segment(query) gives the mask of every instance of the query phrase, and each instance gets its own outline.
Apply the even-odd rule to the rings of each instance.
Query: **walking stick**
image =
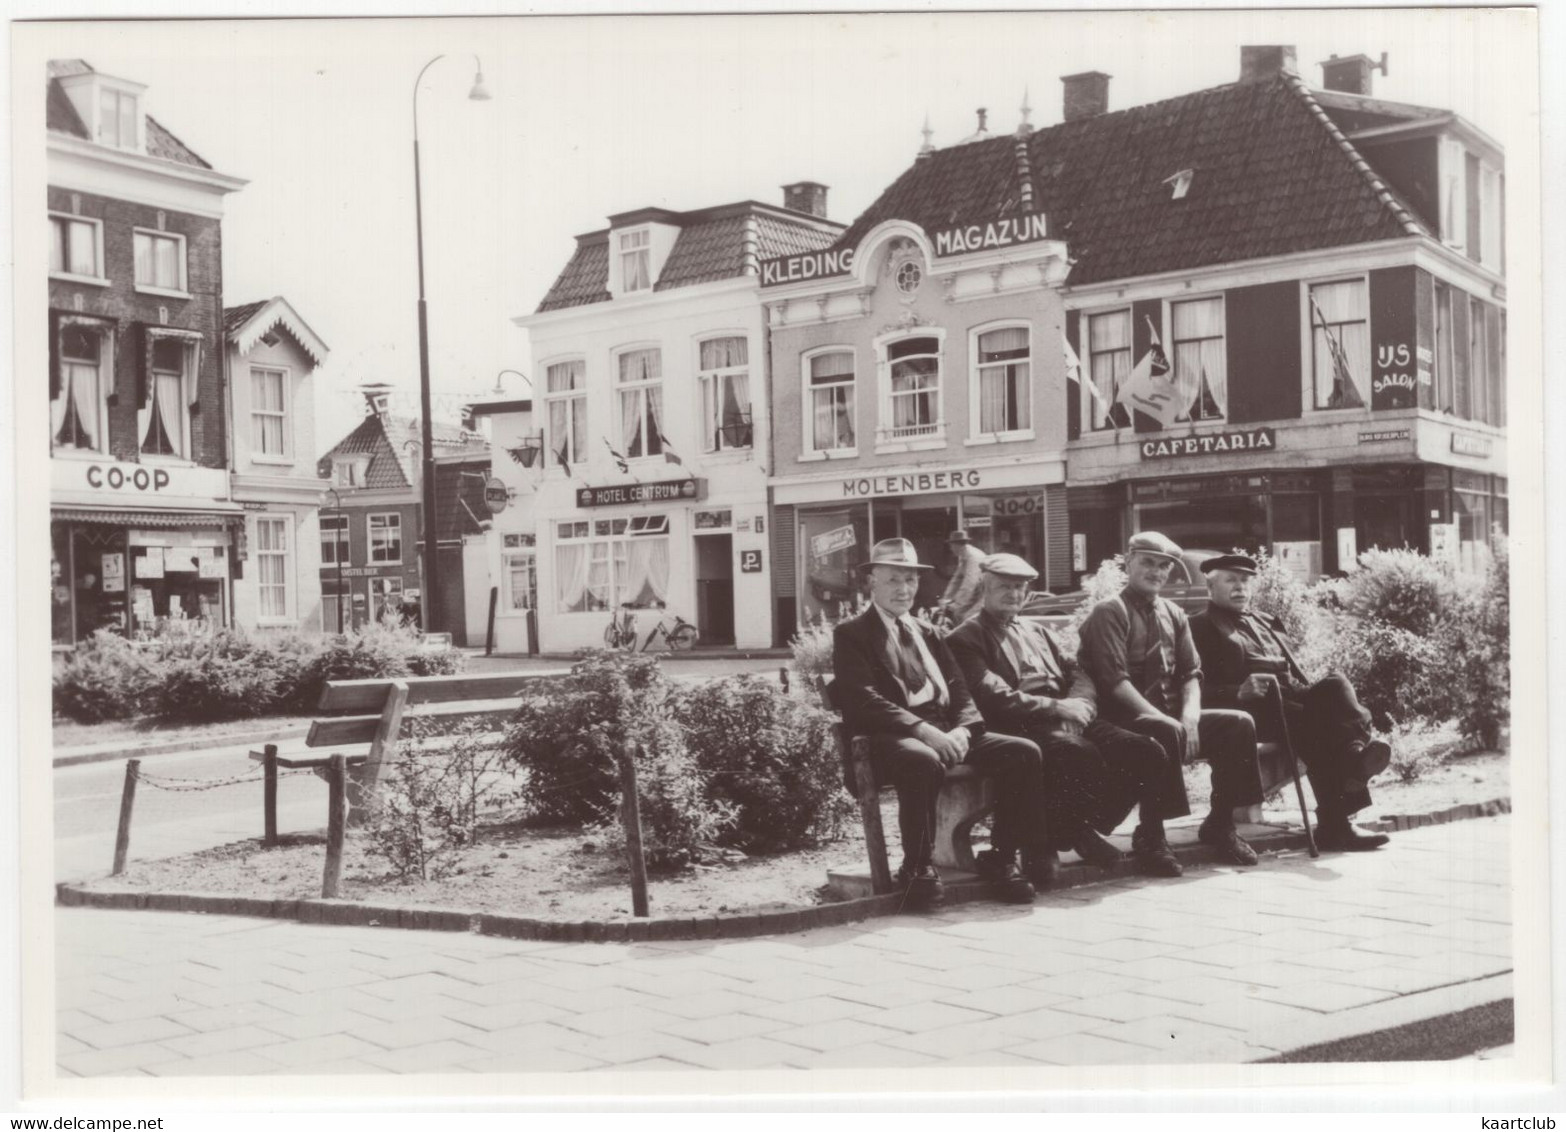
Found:
[[[1271,687],[1270,695],[1277,712],[1285,754],[1288,761],[1300,809],[1307,842],[1309,856],[1314,859],[1319,857],[1320,853],[1315,840],[1298,771],[1298,761],[1295,755],[1289,730],[1281,692],[1281,684],[1275,680]]]

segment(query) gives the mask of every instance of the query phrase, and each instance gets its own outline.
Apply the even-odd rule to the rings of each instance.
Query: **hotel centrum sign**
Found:
[[[681,479],[581,488],[576,493],[576,502],[579,507],[595,507],[679,500],[693,501],[702,497],[704,481],[696,478]]]
[[[942,257],[1032,243],[1050,238],[1045,213],[1035,213],[1023,216],[960,224],[937,230],[930,234],[936,256]],[[793,254],[762,261],[760,286],[764,288],[847,275],[853,268],[855,248],[843,247]]]

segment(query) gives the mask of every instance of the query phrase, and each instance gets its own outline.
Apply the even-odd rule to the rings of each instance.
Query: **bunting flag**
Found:
[[[567,477],[571,479],[572,473],[572,468],[564,453],[564,446],[552,450]]]
[[[1179,397],[1169,377],[1171,367],[1163,351],[1156,329],[1148,318],[1148,324],[1152,335],[1149,350],[1134,367],[1117,399],[1118,403],[1157,421],[1162,428],[1170,428],[1181,411]]]
[[[675,453],[666,437],[660,431],[658,435],[663,452],[665,463],[683,466],[683,460]]]
[[[1111,406],[1101,390],[1089,379],[1084,380],[1081,360],[1063,331],[1062,342],[1064,351],[1067,380],[1085,387],[1104,413],[1108,414]]]
[[[1333,333],[1313,293],[1310,298],[1313,315],[1326,337],[1334,371],[1332,392],[1329,397],[1327,408],[1364,408],[1363,400],[1352,377],[1351,368],[1345,351],[1340,341]]]
[[[606,437],[602,438],[614,461],[622,474],[629,474],[630,469],[627,461],[623,454],[613,448]]]

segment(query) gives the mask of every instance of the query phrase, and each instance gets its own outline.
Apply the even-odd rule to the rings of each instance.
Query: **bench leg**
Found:
[[[861,737],[851,741],[850,756],[854,773],[874,893],[880,895],[889,894],[893,889],[880,808],[880,797],[868,756],[868,745]]]
[[[969,872],[978,871],[972,846],[972,831],[974,826],[994,809],[995,801],[993,780],[986,778],[969,778],[948,782],[943,786],[937,802],[937,827],[935,833],[933,859],[937,866]]]

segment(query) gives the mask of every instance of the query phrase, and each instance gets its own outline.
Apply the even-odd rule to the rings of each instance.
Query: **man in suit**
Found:
[[[1191,813],[1183,782],[1182,765],[1205,755],[1212,768],[1211,808],[1198,830],[1199,840],[1216,848],[1222,858],[1240,865],[1256,864],[1257,855],[1234,828],[1233,808],[1261,803],[1262,793],[1254,723],[1249,715],[1239,710],[1207,710],[1202,703],[1200,663],[1184,610],[1159,595],[1182,551],[1173,541],[1158,532],[1142,532],[1129,539],[1124,564],[1129,583],[1120,594],[1097,604],[1080,630],[1079,660],[1095,682],[1102,716],[1124,728],[1156,739],[1164,753],[1164,788],[1156,807],[1143,806],[1131,846],[1140,870],[1151,875],[1179,876],[1182,868],[1168,847],[1162,821]]]
[[[1371,738],[1370,718],[1348,680],[1336,672],[1312,682],[1301,669],[1281,620],[1249,608],[1257,561],[1246,555],[1230,554],[1203,561],[1211,601],[1206,610],[1190,619],[1191,632],[1201,660],[1205,703],[1247,710],[1259,724],[1275,725],[1266,712],[1274,688],[1280,690],[1289,734],[1296,753],[1306,764],[1317,805],[1317,844],[1324,849],[1354,851],[1374,850],[1389,841],[1385,835],[1361,833],[1350,822],[1351,815],[1369,804],[1368,780],[1388,766],[1392,752],[1385,742]]]
[[[1041,872],[1057,866],[1056,850],[1073,848],[1083,860],[1107,869],[1122,860],[1122,853],[1101,835],[1114,829],[1137,803],[1152,812],[1161,804],[1163,752],[1154,739],[1124,730],[1099,718],[1093,682],[1081,668],[1065,661],[1050,633],[1040,623],[1019,616],[1037,572],[1020,556],[998,553],[983,560],[982,607],[946,638],[987,725],[1028,737],[1040,747],[1043,757],[1047,817],[1051,841]]]
[[[870,607],[834,628],[834,698],[850,731],[868,738],[871,764],[878,781],[896,786],[904,859],[896,877],[911,907],[936,908],[943,899],[942,883],[932,861],[937,801],[947,767],[965,762],[999,779],[990,853],[981,855],[980,868],[999,900],[1030,903],[1036,891],[1017,866],[1017,853],[1042,843],[1044,837],[1042,759],[1037,746],[1025,739],[988,731],[951,653],[933,629],[909,616],[921,576],[931,567],[920,563],[913,545],[903,538],[878,541],[868,562]]]
[[[952,532],[947,541],[956,559],[956,565],[939,603],[949,616],[951,626],[959,625],[977,609],[981,598],[980,589],[982,574],[981,569],[985,556],[982,550],[973,542],[965,528]]]

